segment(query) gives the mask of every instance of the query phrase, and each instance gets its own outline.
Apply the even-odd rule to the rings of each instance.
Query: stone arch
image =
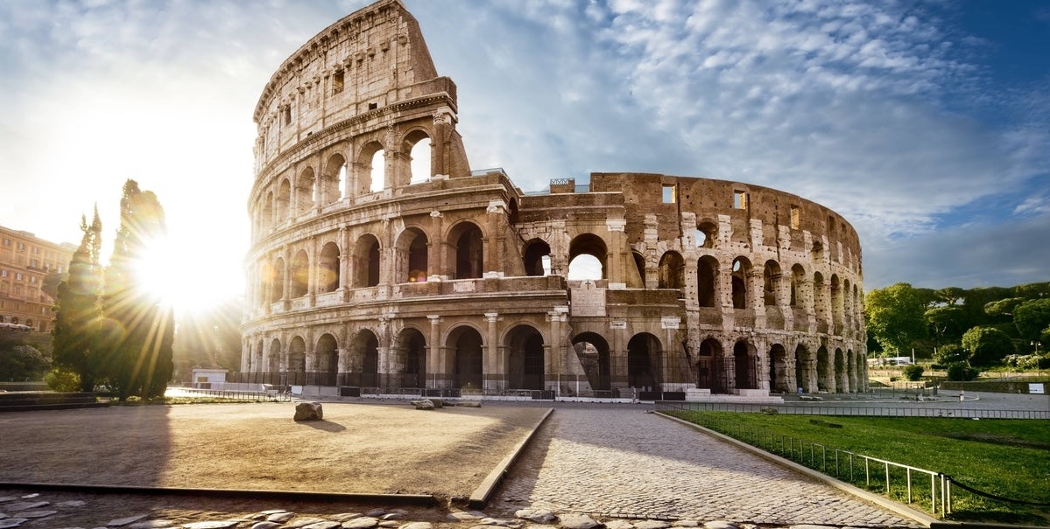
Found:
[[[289,344],[287,372],[290,378],[289,382],[294,385],[301,385],[306,383],[306,343],[302,336],[294,336]]]
[[[368,329],[362,329],[355,334],[350,342],[347,363],[348,374],[351,385],[370,388],[379,387],[379,340],[375,333]]]
[[[397,282],[408,283],[426,282],[429,276],[429,242],[426,234],[421,228],[411,227],[403,231],[395,244],[395,271]]]
[[[697,270],[698,302],[699,306],[712,308],[718,306],[719,293],[718,284],[719,264],[716,258],[710,255],[704,255],[698,261]]]
[[[340,251],[335,242],[328,242],[322,247],[318,261],[317,269],[317,278],[318,292],[323,293],[333,292],[340,287]]]
[[[264,359],[264,342],[261,338],[257,340],[256,345],[253,351],[251,351],[252,359],[250,372],[262,372],[266,369],[263,363]]]
[[[551,259],[551,249],[549,244],[545,241],[541,239],[532,239],[525,244],[522,254],[525,271],[527,276],[541,276],[550,275]]]
[[[357,155],[353,173],[353,189],[352,194],[356,196],[365,195],[371,193],[374,187],[372,182],[374,173],[373,168],[373,163],[377,153],[385,152],[382,143],[377,140],[372,140],[364,143]],[[380,178],[385,174],[385,163],[379,168],[381,169]],[[384,183],[380,181],[380,186]]]
[[[335,203],[344,198],[345,189],[348,184],[347,179],[347,162],[345,157],[340,153],[334,153],[329,157],[324,166],[320,184],[320,203],[323,205],[329,205]]]
[[[295,216],[300,216],[308,214],[315,206],[318,192],[316,179],[314,169],[308,166],[300,172],[296,180],[294,202],[295,212]]]
[[[449,242],[455,253],[455,268],[453,276],[456,279],[470,279],[483,277],[484,265],[483,257],[484,253],[483,234],[481,229],[471,221],[464,221],[455,225],[449,233]]]
[[[607,273],[608,269],[607,262],[607,247],[605,241],[600,237],[594,234],[589,233],[585,233],[575,237],[570,243],[569,252],[569,259],[570,273],[574,267],[573,263],[581,256],[588,255],[597,261],[597,265],[600,266],[600,276],[593,279],[607,279]],[[589,280],[593,277],[587,277]]]
[[[728,393],[728,388],[722,343],[714,338],[707,338],[701,342],[698,351],[697,378],[697,388],[708,389],[713,393]]]
[[[828,315],[828,305],[827,290],[825,286],[824,276],[819,271],[814,273],[813,284],[812,283],[813,291],[814,311],[818,326],[818,332],[827,333],[829,320]]]
[[[483,381],[484,374],[483,367],[483,340],[481,334],[471,326],[462,325],[455,328],[449,333],[446,344],[451,352],[453,388],[481,390],[484,386]]]
[[[682,289],[685,285],[684,277],[685,263],[684,259],[678,252],[672,251],[667,251],[661,258],[659,264],[659,284],[658,288],[665,289]]]
[[[818,348],[816,362],[817,388],[818,391],[834,392],[835,388],[835,382],[833,370],[833,360],[829,357],[829,353],[827,347],[822,345]]]
[[[267,353],[267,371],[271,374],[275,374],[281,372],[281,368],[282,346],[280,340],[275,337],[270,343]]]
[[[812,385],[812,375],[814,367],[814,359],[811,352],[806,348],[804,344],[798,344],[795,350],[795,377],[796,389],[801,388],[803,392],[812,393],[815,389]]]
[[[339,356],[336,338],[331,333],[324,333],[317,341],[314,354],[316,362],[317,383],[321,385],[336,386],[339,369]]]
[[[305,250],[300,249],[294,254],[289,271],[290,276],[289,295],[291,299],[302,297],[309,292],[309,259]]]
[[[802,294],[801,287],[805,280],[806,274],[804,267],[800,264],[794,264],[791,269],[791,275],[790,296],[789,305],[793,307],[799,307],[803,306],[803,302],[801,298]]]
[[[640,282],[643,287],[646,283],[646,268],[645,259],[641,252],[636,251],[632,251],[632,255],[636,270],[637,270]]]
[[[539,331],[530,325],[516,325],[506,336],[504,342],[507,352],[507,379],[508,389],[544,390],[545,386],[545,348],[543,336]]]
[[[774,260],[767,260],[763,269],[763,301],[765,306],[777,306],[779,303],[780,291],[779,287],[781,279],[781,269],[779,264]]]
[[[710,221],[703,221],[698,224],[694,233],[695,245],[698,248],[715,248],[718,234],[718,227],[717,223]]]
[[[790,376],[790,370],[793,366],[790,364],[786,349],[782,344],[777,343],[770,346],[769,357],[769,386],[771,391],[783,393],[795,393],[792,387],[794,377]]]
[[[745,309],[749,308],[748,300],[749,280],[752,267],[750,260],[742,256],[738,256],[733,260],[731,271],[731,281],[732,303],[734,309]]]
[[[286,267],[284,259],[278,256],[272,265],[264,264],[262,272],[264,284],[265,295],[264,299],[267,304],[271,304],[284,299],[284,294],[285,272]]]
[[[584,369],[590,385],[593,390],[610,390],[612,378],[610,356],[610,348],[605,338],[599,334],[591,332],[583,332],[573,337],[572,341],[574,349]]]
[[[275,224],[280,224],[290,219],[291,198],[292,190],[290,182],[286,177],[280,181],[276,198],[276,203]]]
[[[275,226],[274,209],[275,196],[273,192],[267,192],[262,208],[260,227],[264,232]]]
[[[646,391],[657,391],[661,382],[662,347],[658,338],[649,333],[640,333],[635,335],[629,340],[627,348],[627,371],[628,387],[637,388]]]
[[[734,367],[734,385],[737,390],[744,389],[758,389],[758,359],[754,346],[745,340],[739,340],[734,345],[733,353]]]
[[[369,233],[362,236],[356,242],[352,256],[353,271],[353,287],[373,287],[379,285],[380,279],[380,244],[376,236]]]
[[[432,150],[432,141],[428,132],[418,127],[406,134],[402,143],[402,152],[408,154],[407,167],[403,174],[403,182],[396,182],[397,186],[427,182],[433,175]],[[415,174],[420,170],[422,174]]]
[[[849,369],[846,361],[845,354],[841,348],[836,348],[834,352],[834,360],[835,392],[840,393],[844,393],[849,391],[849,378],[848,373]]]
[[[427,345],[425,335],[417,329],[409,327],[402,330],[394,341],[394,356],[400,377],[397,386],[403,388],[423,388],[427,386],[426,382],[427,372],[426,368],[427,362]]]

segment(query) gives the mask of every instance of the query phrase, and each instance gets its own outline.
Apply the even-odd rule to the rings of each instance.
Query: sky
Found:
[[[998,2],[801,0],[797,1],[573,0],[402,0],[419,22],[439,74],[451,77],[458,87],[460,130],[472,169],[500,167],[525,191],[541,190],[554,178],[574,178],[582,184],[591,172],[637,171],[740,181],[794,193],[831,208],[850,222],[860,235],[866,291],[902,282],[925,288],[1006,286],[1050,279],[1050,2],[1025,0]],[[129,177],[157,195],[166,212],[170,243],[165,274],[184,291],[205,299],[242,294],[244,258],[250,241],[246,202],[253,180],[254,108],[267,81],[284,59],[325,27],[368,3],[362,1],[96,0],[6,0],[0,3],[0,224],[56,242],[80,242],[80,218],[98,206],[107,243],[117,231],[120,189]]]

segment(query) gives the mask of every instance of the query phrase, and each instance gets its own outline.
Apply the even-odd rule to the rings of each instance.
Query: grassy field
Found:
[[[777,452],[787,441],[783,438],[794,438],[794,450],[806,452],[804,463],[819,470],[823,463],[817,455],[817,465],[810,464],[809,454],[826,446],[828,451],[838,449],[942,473],[965,485],[992,495],[1035,503],[1050,503],[1050,423],[1039,420],[975,420],[940,418],[826,417],[790,415],[744,414],[725,412],[677,412],[676,416]],[[953,505],[950,519],[962,521],[988,521],[1042,525],[1050,525],[1050,507],[1021,505],[982,498],[956,487],[952,491]],[[930,511],[930,477],[913,477],[913,491],[917,507]],[[880,474],[880,481],[871,487],[881,494],[886,489]],[[890,494],[894,499],[903,500],[904,486]],[[863,473],[859,470],[854,484],[865,486]],[[849,482],[848,474],[838,477]],[[881,465],[875,475],[884,472]]]

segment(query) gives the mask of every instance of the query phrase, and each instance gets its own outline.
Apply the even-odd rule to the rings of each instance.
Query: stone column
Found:
[[[505,380],[506,373],[501,367],[502,362],[500,358],[498,334],[498,326],[499,314],[495,312],[491,312],[483,314],[487,323],[487,328],[484,340],[484,349],[483,370],[482,379],[483,389],[497,391],[501,390]]]
[[[625,244],[624,240],[626,219],[610,218],[606,220],[606,226],[609,233],[609,248],[607,249],[606,264],[608,268],[605,272],[605,278],[608,280],[610,289],[622,289],[626,288],[626,277],[624,272],[625,262]]]
[[[426,371],[427,377],[433,381],[433,385],[427,383],[426,387],[431,388],[442,388],[446,387],[447,375],[447,371],[445,367],[443,349],[440,344],[441,328],[441,317],[438,315],[427,315],[431,325],[430,334],[427,345]]]

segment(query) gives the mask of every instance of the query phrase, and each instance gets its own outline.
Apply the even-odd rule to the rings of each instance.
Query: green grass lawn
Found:
[[[826,417],[699,411],[672,414],[768,449],[771,441],[778,453],[785,437],[793,438],[796,453],[802,441],[805,465],[819,469],[823,464],[818,454],[816,465],[810,463],[809,454],[824,447],[852,452],[945,474],[962,484],[996,496],[1037,503],[1050,503],[1050,422],[1043,420],[979,420],[944,418]],[[1046,525],[1050,522],[1050,507],[1027,506],[984,499],[956,487],[952,489],[953,513],[948,518],[963,521],[989,521]],[[913,493],[917,507],[930,511],[930,476],[913,474]],[[883,466],[872,472],[879,477],[872,489],[880,493],[885,491]],[[862,468],[855,473],[854,485],[865,486]],[[846,464],[840,455],[840,479],[850,481],[841,469]],[[903,490],[894,490],[890,497],[902,501]]]

